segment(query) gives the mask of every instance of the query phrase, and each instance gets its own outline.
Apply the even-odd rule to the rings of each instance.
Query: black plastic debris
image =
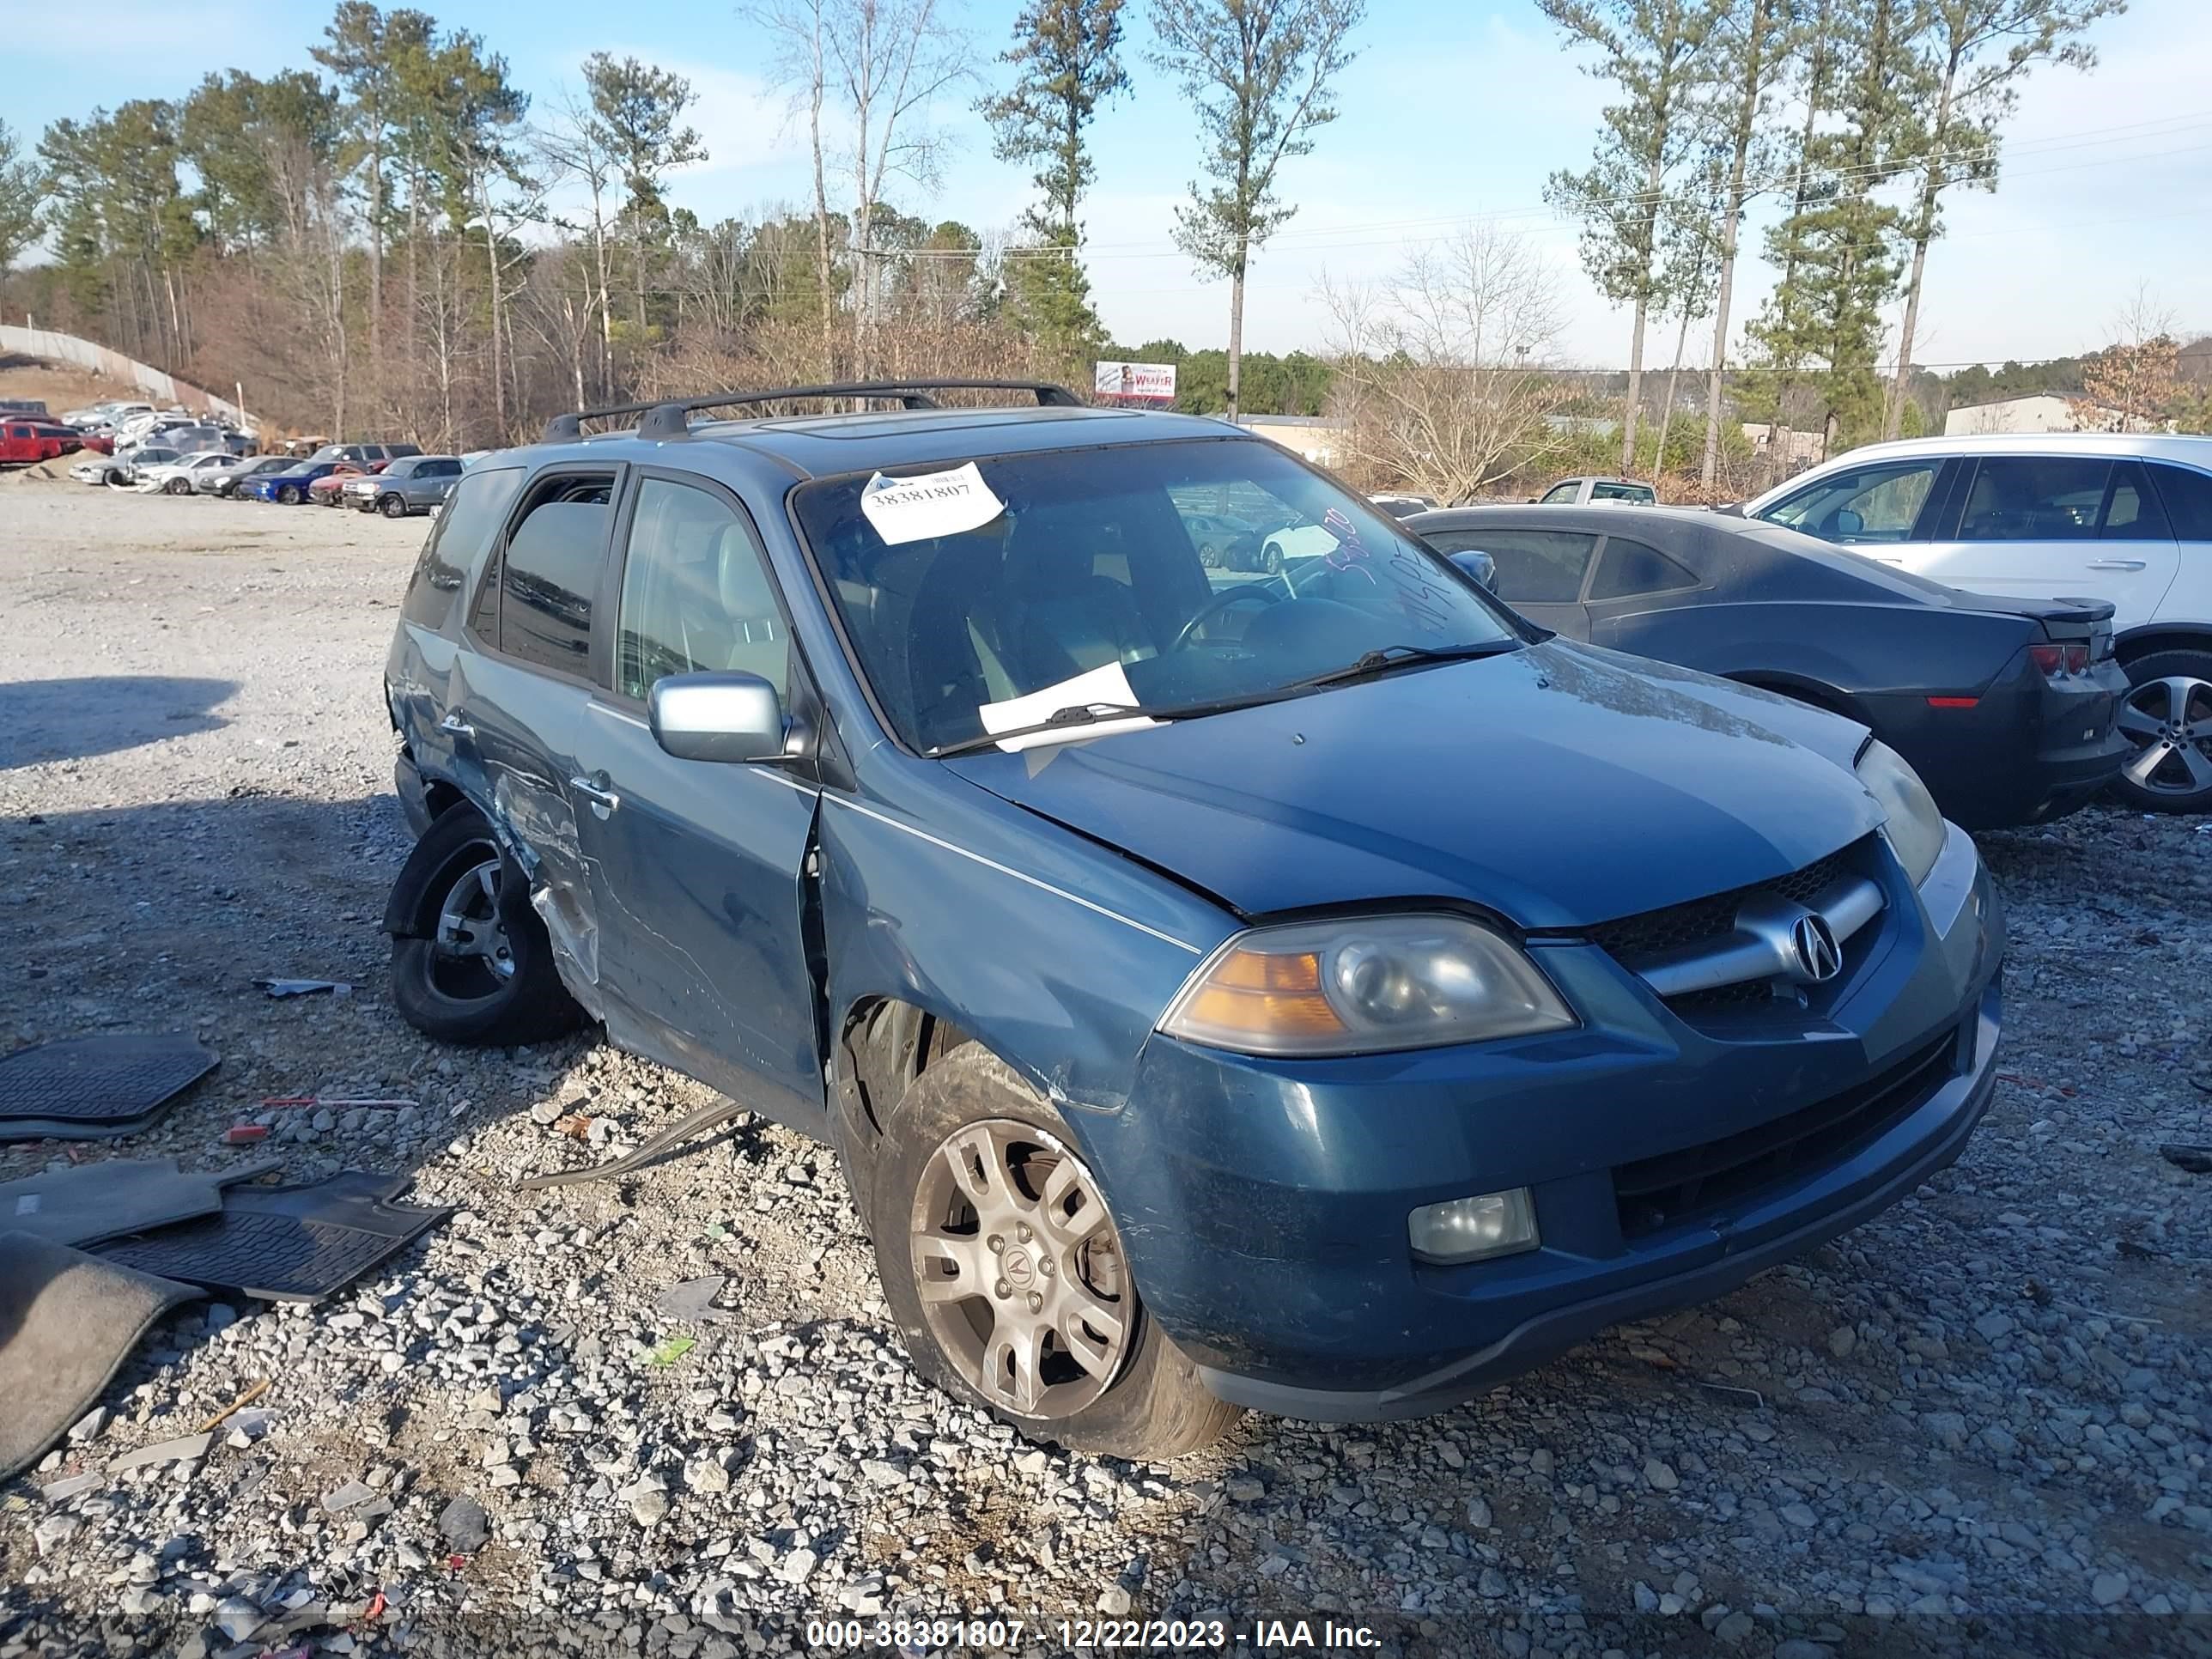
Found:
[[[0,1141],[44,1139],[100,1139],[130,1133],[154,1121],[181,1092],[220,1063],[217,1053],[182,1033],[94,1036],[34,1045],[0,1058]]]
[[[2212,1174],[2212,1146],[2168,1143],[2160,1146],[2160,1155],[2169,1163],[2188,1173],[2199,1175]]]
[[[365,1275],[453,1212],[453,1206],[422,1206],[394,1202],[409,1184],[408,1177],[349,1170],[313,1183],[274,1188],[241,1188],[227,1191],[220,1214],[99,1245],[96,1255],[142,1272],[211,1289],[278,1301],[315,1302]]]

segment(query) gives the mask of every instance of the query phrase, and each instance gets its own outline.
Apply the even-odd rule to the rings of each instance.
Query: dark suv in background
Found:
[[[834,1145],[876,1250],[887,1304],[921,1372],[1032,1435],[1145,1460],[1205,1445],[1245,1406],[1337,1422],[1425,1413],[1467,1399],[1607,1326],[1712,1296],[1875,1215],[1960,1154],[1992,1091],[2004,914],[1975,849],[1903,761],[1852,721],[1767,693],[1556,637],[1517,617],[1387,514],[1274,444],[1208,418],[1085,407],[1060,387],[1027,386],[1036,408],[938,407],[994,384],[927,382],[736,394],[556,418],[538,446],[489,455],[465,473],[416,564],[386,672],[401,799],[419,836],[386,912],[398,1006],[421,1030],[456,1041],[521,1043],[595,1018],[608,1037]],[[1293,586],[1205,565],[1200,522],[1255,505],[1332,538]],[[823,395],[875,408],[791,414]],[[585,435],[598,416],[639,416],[635,428]]]

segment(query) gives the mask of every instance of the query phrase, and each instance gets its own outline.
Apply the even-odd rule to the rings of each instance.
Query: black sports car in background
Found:
[[[2130,750],[2113,723],[2128,680],[2112,659],[2112,605],[2101,600],[2001,598],[1954,590],[1783,528],[1703,512],[1615,504],[1585,507],[1504,506],[1446,509],[1408,517],[1406,526],[1453,556],[1480,550],[1495,562],[1494,591],[1528,618],[1565,635],[1758,686],[1860,720],[1913,764],[1948,817],[1971,830],[2043,822],[2075,810],[2106,787]]]

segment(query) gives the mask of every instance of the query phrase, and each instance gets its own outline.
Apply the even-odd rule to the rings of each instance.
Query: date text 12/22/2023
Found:
[[[1378,1648],[1381,1639],[1366,1626],[1296,1618],[1262,1619],[1236,1626],[1223,1620],[1066,1620],[1034,1621],[998,1617],[988,1619],[854,1619],[809,1621],[805,1633],[809,1647],[854,1650],[890,1650],[913,1656],[961,1647],[1017,1648],[1027,1638],[1056,1639],[1063,1650],[1176,1652],[1235,1650],[1264,1653],[1328,1649],[1354,1650]]]

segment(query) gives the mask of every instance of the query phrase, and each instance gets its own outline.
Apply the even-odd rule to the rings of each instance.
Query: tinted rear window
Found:
[[[510,538],[502,564],[499,648],[519,660],[578,677],[586,673],[592,615],[604,564],[610,513],[606,501],[549,501],[530,511]]]
[[[2176,537],[2184,541],[2212,543],[2212,475],[2175,465],[2152,464],[2149,468]]]
[[[435,519],[415,569],[402,609],[406,620],[432,629],[445,629],[457,599],[505,517],[524,477],[520,468],[501,468],[473,473],[455,488],[441,515]]]

